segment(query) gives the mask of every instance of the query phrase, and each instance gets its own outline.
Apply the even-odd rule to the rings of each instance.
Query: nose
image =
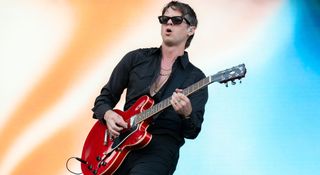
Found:
[[[167,25],[173,25],[172,19],[169,19],[167,23]]]

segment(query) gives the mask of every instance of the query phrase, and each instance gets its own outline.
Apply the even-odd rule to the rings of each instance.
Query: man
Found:
[[[190,44],[195,32],[197,25],[197,21],[196,14],[190,6],[184,3],[173,1],[165,6],[161,14],[158,18],[161,25],[161,35],[163,40],[160,48],[139,49],[128,53],[124,57],[118,64],[113,71],[108,83],[102,88],[101,93],[96,99],[93,110],[94,114],[93,117],[101,120],[105,122],[111,137],[115,138],[119,136],[122,130],[128,127],[123,118],[112,110],[119,100],[124,89],[127,89],[124,109],[127,110],[140,97],[144,95],[150,95],[157,103],[171,96],[172,96],[170,103],[173,106],[168,108],[156,115],[148,128],[148,132],[152,134],[152,141],[145,147],[140,149],[132,150],[115,173],[121,175],[166,175],[171,174],[175,171],[178,160],[180,147],[185,143],[184,138],[192,139],[196,138],[200,131],[208,95],[207,87],[192,94],[188,97],[183,94],[181,90],[206,77],[202,71],[189,62],[188,55],[185,50]]]

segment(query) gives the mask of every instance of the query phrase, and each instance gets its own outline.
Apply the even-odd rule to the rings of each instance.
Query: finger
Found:
[[[172,97],[172,99],[176,99],[178,97],[177,92],[173,92]]]
[[[121,126],[117,125],[116,120],[115,118],[111,118],[113,119],[109,119],[107,122],[107,125],[110,130],[113,131],[119,132],[120,131],[123,129]]]
[[[173,99],[171,99],[170,102],[176,112],[177,109],[177,101]]]
[[[175,89],[175,92],[180,93],[184,92],[183,91],[182,89]]]
[[[122,117],[118,117],[120,118],[117,118],[116,124],[121,127],[123,128],[127,128],[128,124],[124,121]]]
[[[112,138],[117,137],[121,134],[120,133],[110,128],[109,131],[109,133]]]
[[[123,120],[122,116],[118,115],[120,114],[115,113],[115,114],[112,118],[116,125],[122,127],[123,128],[127,128],[127,123]]]
[[[112,125],[112,129],[115,131],[119,132],[124,129],[122,128],[124,127],[119,126],[115,123],[116,124]]]
[[[174,102],[173,103],[173,107],[175,111],[179,112],[182,108],[181,104],[179,103],[181,102],[176,101]]]
[[[179,103],[181,99],[179,93],[174,92],[172,96],[172,98],[173,102],[178,103]]]
[[[183,100],[187,98],[187,96],[182,93],[177,93],[177,98],[180,98],[178,99]]]
[[[185,104],[189,104],[190,103],[190,99],[185,95],[180,93],[179,95],[178,93],[180,102],[185,102]]]
[[[176,95],[174,95],[171,100],[171,104],[177,106],[179,102],[178,97],[177,99]]]
[[[186,106],[186,102],[184,100],[180,100],[179,105],[182,107]]]
[[[179,92],[179,88],[177,91],[177,92],[174,93],[174,100],[175,98],[178,102],[183,101],[188,101],[187,95],[186,97],[183,93]]]
[[[181,105],[184,106],[191,106],[191,103],[189,99],[187,98],[183,98],[180,102]]]
[[[175,101],[175,103],[177,108],[179,109],[183,108],[183,107],[186,103],[182,100],[179,98]]]

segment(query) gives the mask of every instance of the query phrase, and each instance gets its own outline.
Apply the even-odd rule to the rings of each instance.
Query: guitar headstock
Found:
[[[235,80],[241,80],[245,75],[247,71],[245,65],[246,64],[241,64],[237,66],[235,66],[233,67],[219,72],[212,76],[213,81],[215,82],[224,83],[228,83],[230,81],[233,83],[231,84],[235,84]]]

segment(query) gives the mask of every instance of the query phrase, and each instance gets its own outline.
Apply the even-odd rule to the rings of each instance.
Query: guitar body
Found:
[[[81,158],[84,162],[81,164],[81,168],[84,175],[110,175],[114,173],[119,167],[125,158],[131,150],[145,147],[152,139],[152,135],[147,132],[148,127],[150,122],[150,119],[143,121],[135,126],[129,126],[131,118],[145,110],[153,106],[154,102],[150,97],[146,96],[142,96],[127,111],[113,110],[118,114],[123,117],[124,121],[128,122],[128,129],[121,132],[120,136],[112,140],[107,133],[109,132],[106,125],[100,121],[97,121],[89,133],[84,144]]]

